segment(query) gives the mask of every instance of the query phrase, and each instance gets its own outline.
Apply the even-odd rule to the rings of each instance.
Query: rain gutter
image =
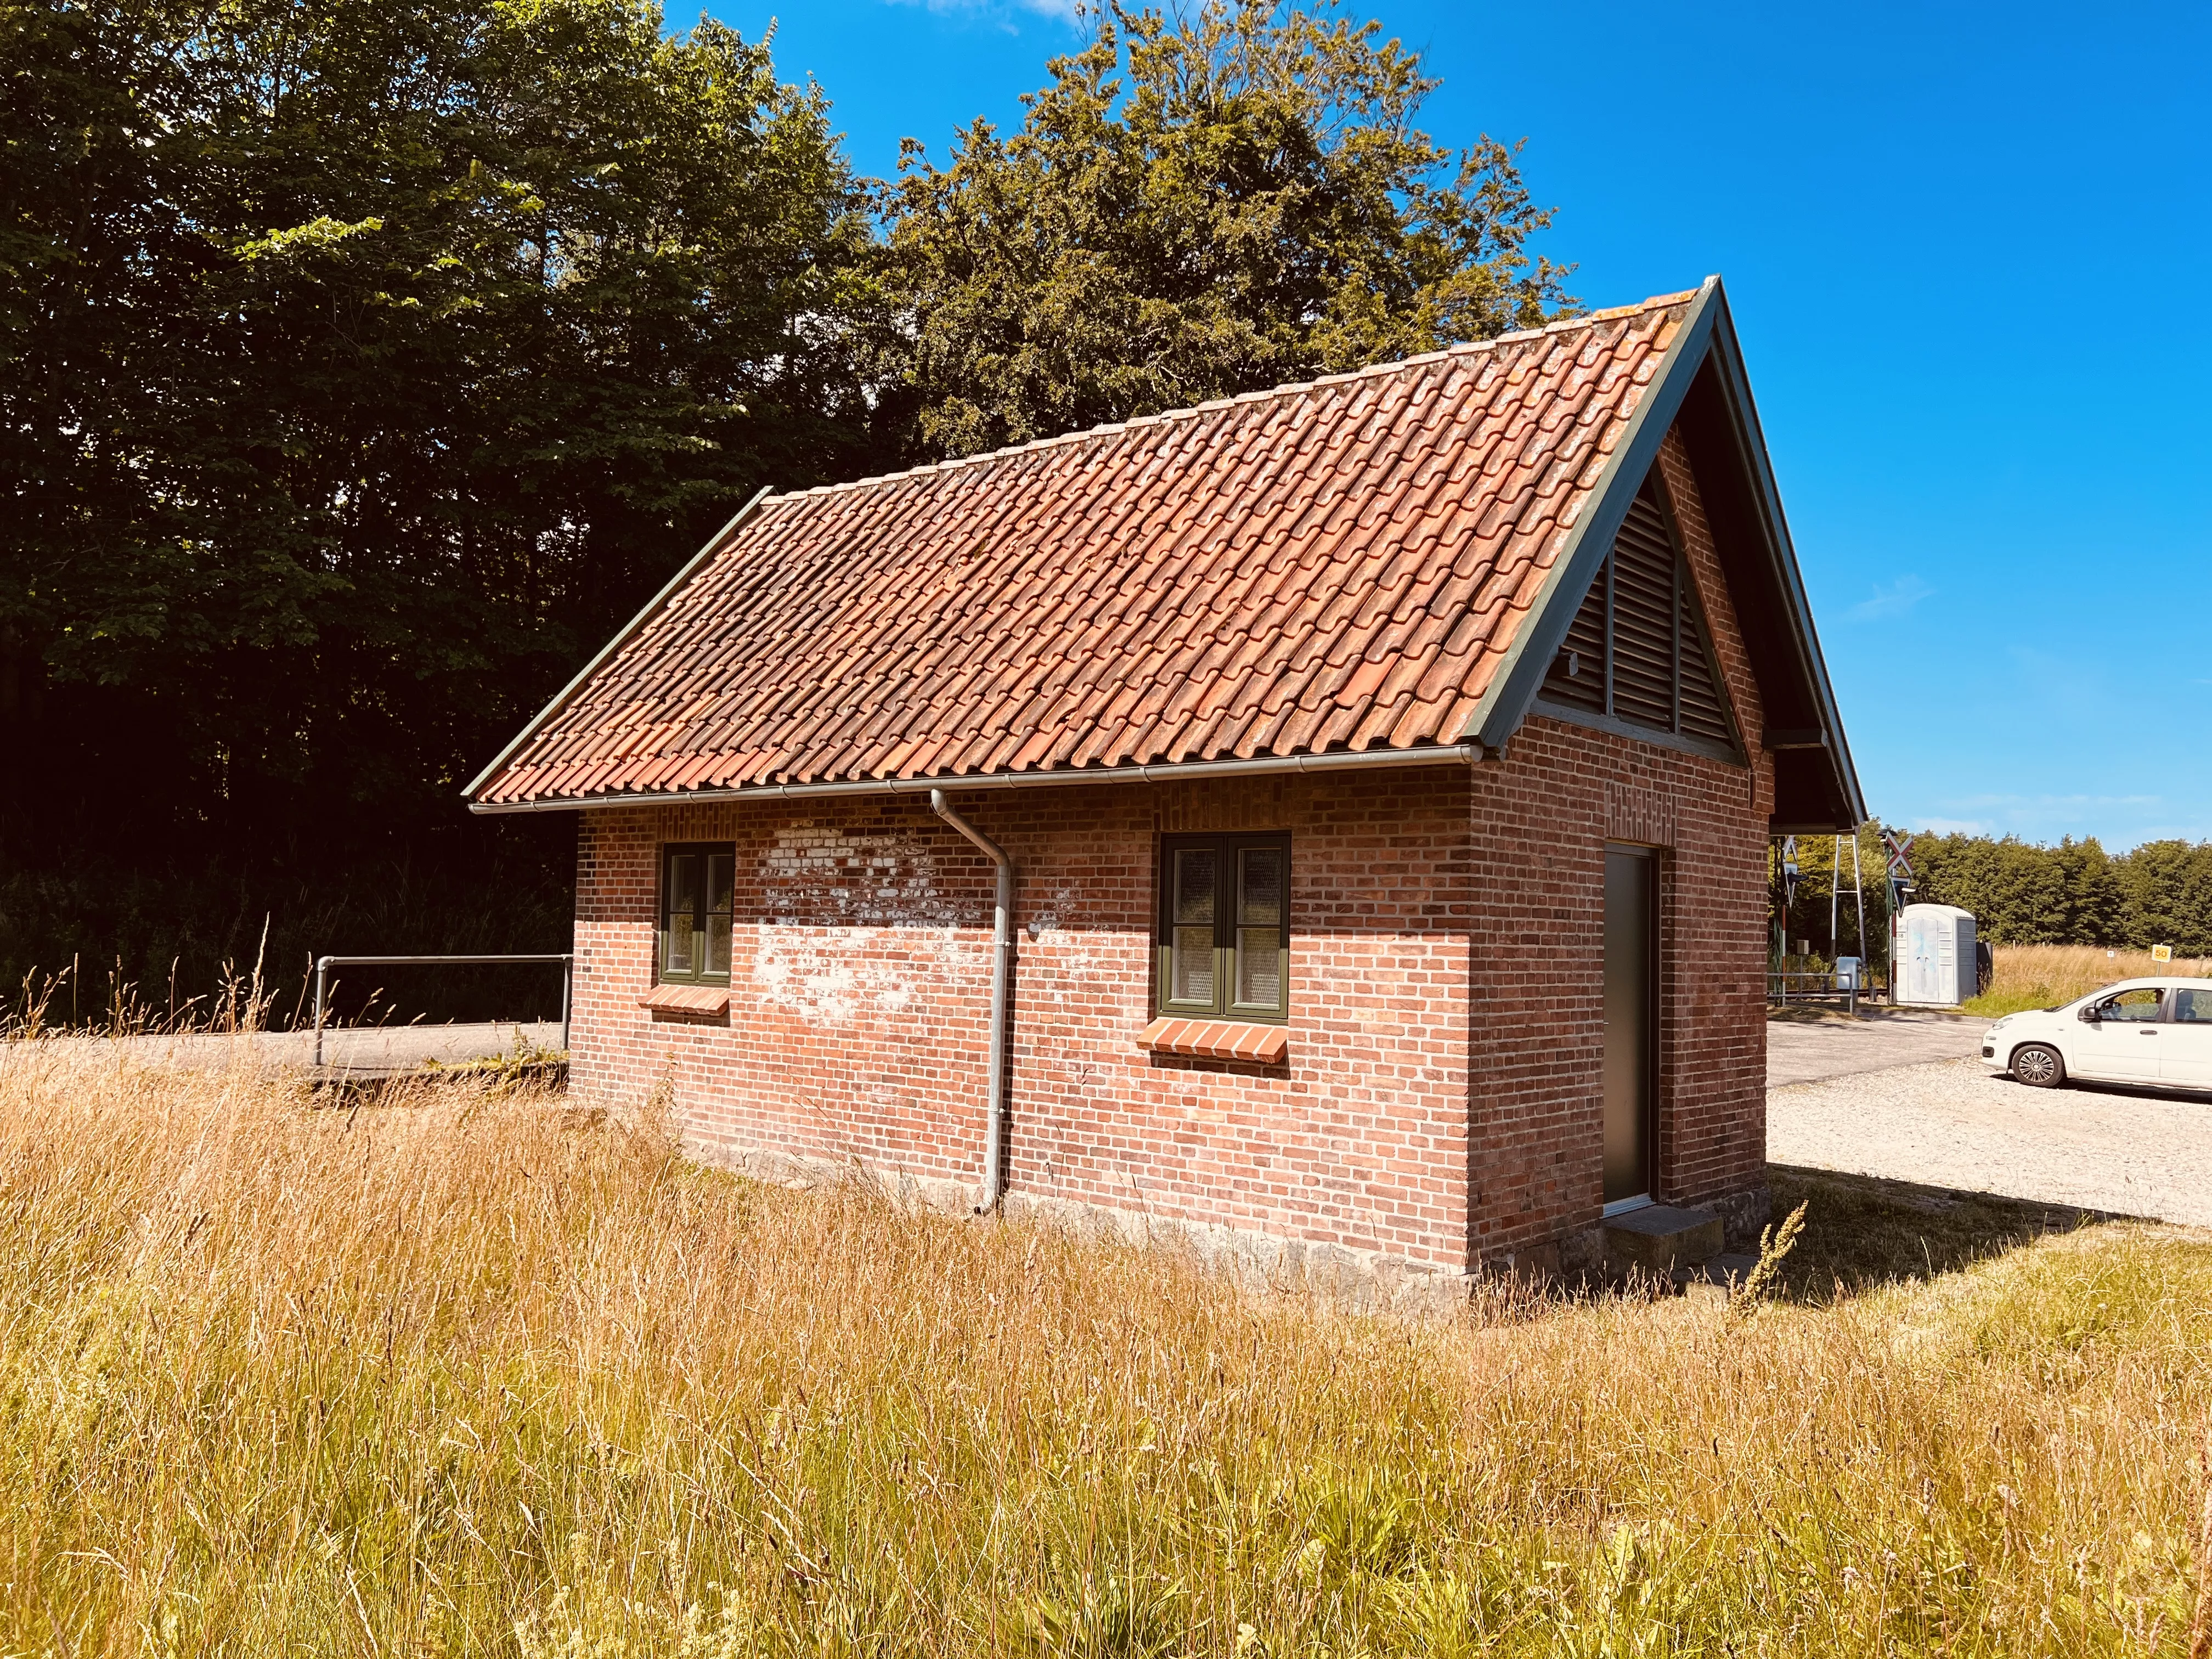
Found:
[[[1479,741],[1453,744],[1098,769],[1077,769],[801,784],[769,784],[736,788],[631,793],[509,802],[470,802],[470,811],[481,814],[574,811],[611,807],[670,805],[763,799],[795,799],[1135,782],[1164,783],[1198,779],[1289,774],[1316,774],[1370,769],[1479,763],[1486,752]]]
[[[982,1164],[982,1186],[975,1214],[987,1215],[997,1209],[1003,1186],[1003,1156],[1006,1124],[1006,1070],[1010,1001],[1015,866],[1006,851],[960,816],[950,805],[943,790],[931,791],[931,809],[992,860],[997,871],[987,1063],[986,1142]]]

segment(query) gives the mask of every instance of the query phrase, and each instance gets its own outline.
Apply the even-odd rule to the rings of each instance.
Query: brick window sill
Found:
[[[727,1013],[731,996],[726,987],[659,984],[639,1001],[639,1006],[652,1011],[656,1017],[669,1016],[708,1018],[721,1018]]]
[[[1270,1064],[1280,1062],[1288,1055],[1288,1028],[1277,1025],[1169,1018],[1153,1020],[1137,1038],[1138,1047],[1154,1053]]]

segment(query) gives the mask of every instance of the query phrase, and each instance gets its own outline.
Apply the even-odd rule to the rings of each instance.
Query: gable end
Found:
[[[1680,746],[1737,764],[1746,763],[1740,730],[1717,668],[1701,604],[1656,465],[1632,502],[1544,681],[1534,709],[1560,719]]]
[[[1620,718],[1620,702],[1609,696],[1610,714],[1592,708],[1587,687],[1572,702],[1559,697],[1554,664],[1572,635],[1579,656],[1589,640],[1582,613],[1668,429],[1680,431],[1769,726],[1776,738],[1736,731],[1732,760],[1749,753],[1752,736],[1771,757],[1774,781],[1770,833],[1842,832],[1865,822],[1868,814],[1817,635],[1724,295],[1716,277],[1704,285],[1661,374],[1634,412],[1628,432],[1613,452],[1466,731],[1498,753],[1529,713],[1544,713],[1664,744],[1720,753],[1705,738],[1644,727]]]

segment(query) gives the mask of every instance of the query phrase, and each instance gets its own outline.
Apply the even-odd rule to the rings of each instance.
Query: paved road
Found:
[[[1811,1020],[1771,1019],[1767,1025],[1769,1087],[1977,1054],[1987,1020],[1911,1010],[1865,1012],[1856,1020],[1838,1017]]]
[[[332,1029],[324,1033],[324,1070],[373,1075],[416,1068],[433,1059],[446,1064],[514,1053],[524,1036],[538,1048],[559,1050],[562,1034],[558,1022],[518,1024],[510,1023]],[[228,1036],[146,1036],[124,1039],[134,1053],[152,1062],[168,1062],[196,1069],[224,1069],[240,1065],[307,1067],[313,1063],[314,1041],[313,1031]]]
[[[1858,1173],[1923,1184],[2212,1227],[2212,1096],[2166,1096],[2079,1083],[2057,1090],[2034,1090],[1987,1073],[1977,1059],[1953,1059],[1847,1073],[1769,1088],[1768,1156],[1775,1163]]]

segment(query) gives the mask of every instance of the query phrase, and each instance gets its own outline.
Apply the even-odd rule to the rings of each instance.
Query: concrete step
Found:
[[[1607,1268],[1611,1274],[1624,1275],[1634,1269],[1663,1278],[1680,1267],[1698,1266],[1719,1255],[1723,1245],[1723,1229],[1718,1215],[1709,1210],[1654,1205],[1607,1218],[1604,1224]]]

